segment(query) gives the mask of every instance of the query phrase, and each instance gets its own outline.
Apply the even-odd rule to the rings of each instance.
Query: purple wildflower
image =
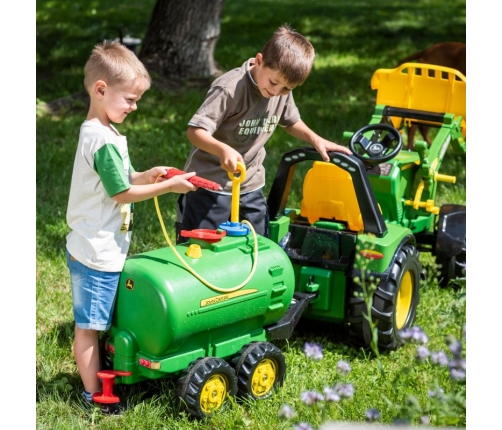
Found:
[[[366,421],[369,422],[373,422],[379,419],[380,417],[380,412],[376,409],[370,409],[366,411]]]
[[[446,355],[443,351],[439,351],[435,352],[431,352],[431,360],[433,364],[437,364],[441,366],[446,366],[448,363],[448,359]]]
[[[466,360],[464,359],[458,358],[448,362],[448,366],[450,370],[450,375],[452,379],[457,380],[462,380],[466,378]]]
[[[280,418],[291,419],[296,415],[293,409],[287,405],[283,405],[281,409],[279,410],[278,415]]]
[[[304,345],[303,353],[304,352],[307,358],[310,358],[317,361],[322,359],[323,357],[323,351],[322,347],[318,344],[314,343],[310,343],[306,342]]]
[[[430,353],[427,347],[422,345],[421,345],[417,347],[417,359],[420,361],[425,361],[428,357],[430,354]]]
[[[422,425],[430,425],[430,419],[428,415],[424,415],[420,417],[420,421]]]
[[[327,401],[338,402],[342,399],[341,398],[337,392],[331,388],[327,387],[324,388],[324,392],[325,400]]]
[[[424,331],[419,327],[418,326],[414,326],[414,327],[404,329],[399,332],[400,335],[403,340],[410,342],[422,344],[426,344],[428,342],[428,338]]]
[[[300,424],[294,425],[294,429],[297,430],[313,430],[311,426],[307,423],[303,422],[298,423]]]
[[[351,368],[348,362],[344,361],[338,361],[336,369],[339,375],[346,376],[351,370]]]
[[[452,368],[454,369],[450,369],[450,375],[452,379],[457,380],[464,380],[466,377],[466,372],[460,369],[458,369]]]
[[[353,384],[347,383],[349,384],[341,384],[337,383],[334,388],[335,392],[342,398],[349,398],[353,397],[354,393],[354,389],[352,385]]]
[[[428,393],[429,397],[441,399],[442,398],[444,394],[444,390],[441,388],[439,388],[435,390],[430,390],[429,388]]]
[[[315,391],[305,391],[301,393],[301,399],[306,405],[311,406],[315,404],[320,401],[324,400],[324,397],[319,393]]]
[[[449,344],[449,348],[451,352],[455,358],[459,358],[461,354],[462,350],[462,344],[460,341],[456,340]]]

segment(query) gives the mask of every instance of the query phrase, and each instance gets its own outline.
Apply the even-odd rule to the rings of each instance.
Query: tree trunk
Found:
[[[214,49],[220,34],[220,16],[224,0],[157,0],[150,21],[148,29],[138,56],[150,71],[154,71],[169,79],[194,79],[214,77],[220,75],[221,71],[214,59]]]

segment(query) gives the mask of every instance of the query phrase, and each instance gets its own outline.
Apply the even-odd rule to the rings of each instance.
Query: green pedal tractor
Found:
[[[160,221],[169,247],[127,257],[120,281],[112,325],[102,340],[101,352],[104,369],[97,374],[103,381],[103,391],[93,397],[99,403],[116,403],[119,399],[113,393],[114,383],[132,384],[149,379],[172,378],[177,380],[177,394],[190,414],[202,418],[222,409],[230,397],[265,399],[283,382],[286,371],[285,358],[273,340],[290,338],[300,318],[339,323],[349,323],[351,338],[358,344],[369,347],[373,334],[367,317],[368,309],[361,293],[368,284],[375,284],[371,302],[371,319],[376,323],[378,348],[391,349],[401,346],[400,331],[413,325],[416,314],[422,270],[418,252],[429,251],[442,263],[442,283],[462,275],[465,267],[465,205],[435,205],[438,181],[455,182],[453,177],[442,175],[439,170],[448,146],[465,153],[465,107],[462,115],[454,99],[463,88],[465,105],[465,78],[456,71],[430,66],[436,76],[416,75],[414,65],[408,64],[406,69],[378,70],[373,77],[380,96],[397,85],[392,79],[408,80],[408,84],[390,96],[391,102],[378,103],[369,125],[350,135],[351,156],[330,152],[330,162],[324,162],[316,151],[310,148],[299,148],[283,156],[267,200],[270,217],[270,238],[257,236],[248,221],[238,222],[239,185],[246,175],[242,165],[239,176],[229,175],[233,182],[231,220],[216,230],[182,231],[188,243],[171,245],[155,198]],[[420,109],[411,103],[409,94],[398,103],[395,98],[428,78],[436,94],[444,87],[449,105],[441,111]],[[439,130],[431,146],[418,140],[413,151],[403,151],[400,128],[413,122],[424,123]],[[309,162],[302,186],[302,200],[299,208],[287,207],[297,165]]]
[[[448,146],[460,153],[465,153],[465,77],[457,71],[443,67],[412,63],[406,63],[397,69],[376,71],[372,81],[373,88],[378,89],[377,104],[369,125],[353,133],[346,133],[353,156],[333,152],[329,163],[322,161],[320,154],[310,148],[293,150],[283,156],[268,197],[271,238],[283,247],[293,264],[296,283],[295,291],[318,294],[302,317],[321,321],[350,324],[350,335],[356,343],[368,346],[373,336],[365,301],[360,292],[376,283],[371,305],[371,319],[377,326],[378,348],[391,349],[401,345],[400,331],[410,326],[415,319],[422,268],[419,258],[419,251],[432,252],[440,266],[440,284],[447,285],[451,279],[464,276],[466,257],[466,206],[453,204],[435,205],[438,181],[455,183],[456,177],[440,174],[440,168]],[[425,141],[416,141],[414,150],[402,150],[402,139],[398,128],[415,123],[437,128],[437,133],[429,148]],[[301,162],[311,165],[304,178],[300,208],[288,208],[288,199],[295,176],[295,169]]]

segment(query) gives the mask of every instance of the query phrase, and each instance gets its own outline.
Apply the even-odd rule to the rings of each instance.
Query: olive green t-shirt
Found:
[[[250,73],[250,66],[254,61],[253,57],[240,67],[226,73],[214,81],[209,90],[203,103],[191,119],[188,125],[204,128],[216,139],[227,144],[236,150],[242,155],[246,168],[246,179],[240,186],[241,193],[253,191],[264,186],[265,182],[265,171],[263,164],[266,152],[264,146],[278,125],[284,127],[295,124],[301,117],[296,106],[291,92],[287,95],[268,98],[262,96]],[[189,156],[184,168],[188,172],[195,172],[200,176],[218,183],[222,185],[224,194],[231,194],[232,184],[227,172],[221,168],[219,158],[192,145]]]

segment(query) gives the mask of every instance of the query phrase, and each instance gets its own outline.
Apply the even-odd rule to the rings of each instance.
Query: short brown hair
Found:
[[[101,80],[105,81],[109,85],[116,85],[138,77],[144,79],[145,91],[151,86],[151,79],[148,72],[143,64],[130,49],[115,41],[106,41],[96,45],[93,50],[84,68],[84,86],[89,93],[94,82]]]
[[[264,61],[264,66],[277,71],[285,78],[288,83],[298,85],[302,85],[310,73],[315,57],[315,52],[311,43],[303,36],[287,25],[283,25],[276,30],[270,40],[264,46],[261,53]]]

